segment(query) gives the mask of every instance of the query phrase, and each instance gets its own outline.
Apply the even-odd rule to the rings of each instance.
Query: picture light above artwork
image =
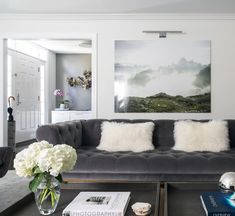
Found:
[[[164,31],[150,30],[145,30],[143,31],[142,32],[142,33],[153,34],[159,34],[159,38],[166,38],[168,33],[173,34],[183,34],[183,31]]]

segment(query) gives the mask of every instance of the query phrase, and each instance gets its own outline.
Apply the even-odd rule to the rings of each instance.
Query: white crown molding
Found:
[[[0,20],[12,20],[16,21],[21,20],[50,20],[57,21],[55,20],[64,21],[87,21],[112,20],[235,20],[235,15],[234,13],[230,14],[229,13],[223,14],[222,13],[218,14],[203,14],[205,13],[199,14],[2,14],[4,13],[0,14]]]

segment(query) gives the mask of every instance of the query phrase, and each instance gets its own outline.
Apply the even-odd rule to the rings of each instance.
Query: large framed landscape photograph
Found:
[[[171,40],[166,39],[162,40],[147,41],[139,40],[115,40],[115,47],[114,89],[115,93],[114,99],[115,103],[115,112],[121,113],[132,112],[149,112],[194,113],[206,113],[211,112],[211,60],[210,56],[211,52],[211,45],[209,40],[188,41],[180,40]]]

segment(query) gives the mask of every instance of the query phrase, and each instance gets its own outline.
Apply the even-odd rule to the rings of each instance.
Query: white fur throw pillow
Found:
[[[154,128],[154,123],[152,122],[140,123],[128,123],[108,122],[106,121],[102,123],[102,130],[100,143],[97,149],[111,152],[120,151],[127,151],[140,152],[144,151],[153,150],[154,148],[153,144],[152,143],[152,136]]]
[[[199,151],[206,151],[217,152],[224,151],[229,149],[229,140],[227,122],[225,121],[212,121],[201,123],[203,122],[185,121],[179,121],[175,123],[174,133],[175,143],[174,150],[180,150],[188,152]]]

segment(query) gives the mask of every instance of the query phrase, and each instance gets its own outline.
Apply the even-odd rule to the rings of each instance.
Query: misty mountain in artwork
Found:
[[[204,113],[211,112],[211,78],[210,55],[210,41],[199,41],[179,43],[172,41],[142,41],[116,41],[115,44],[115,112],[175,112]]]

